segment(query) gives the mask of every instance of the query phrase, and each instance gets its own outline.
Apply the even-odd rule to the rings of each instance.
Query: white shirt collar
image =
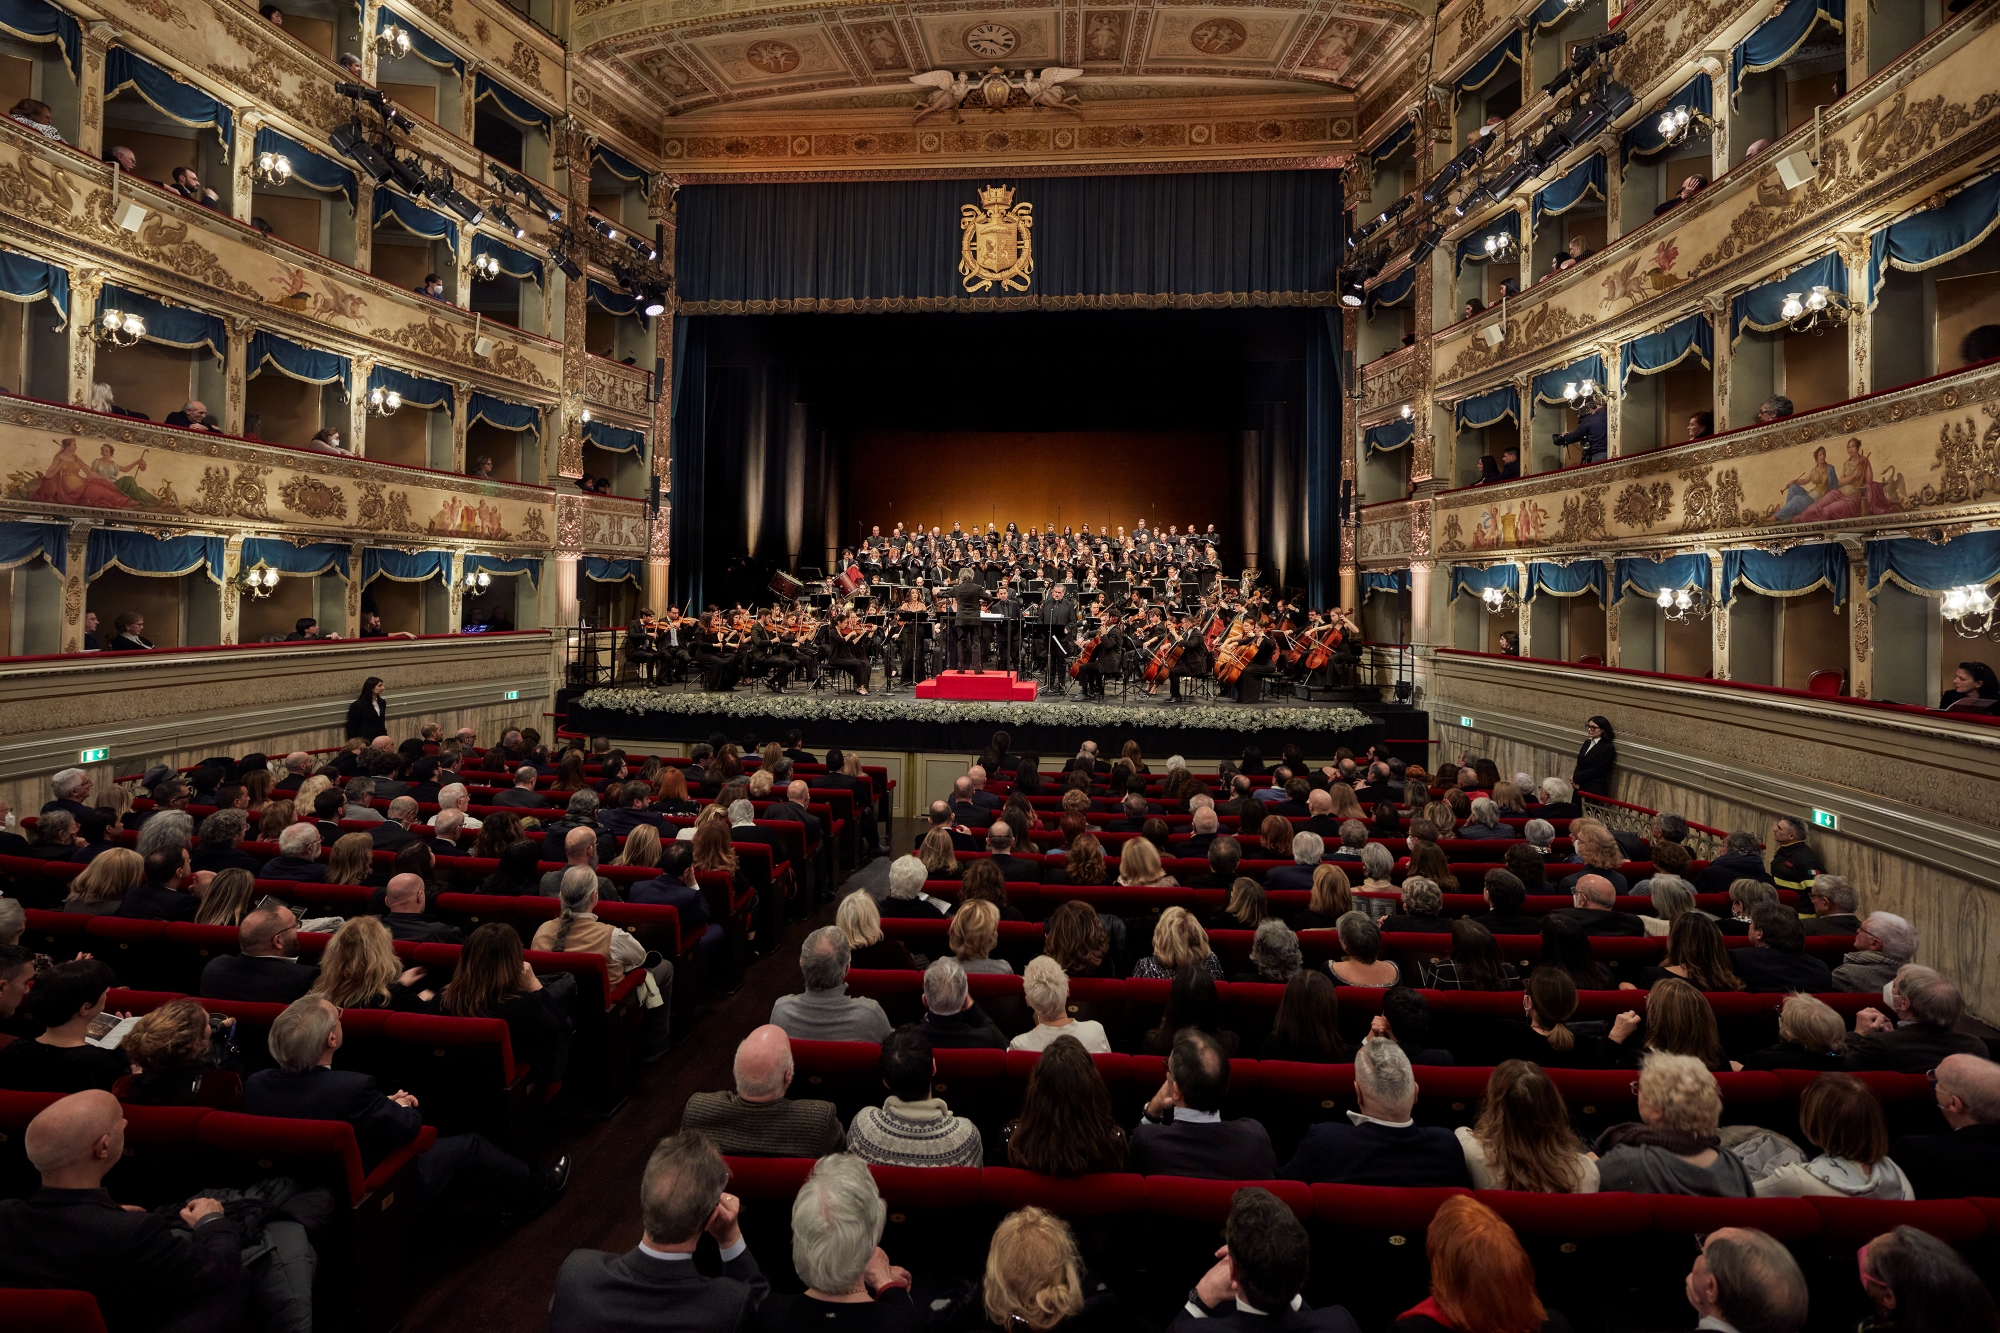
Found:
[[[1174,1107],[1174,1123],[1219,1123],[1221,1119],[1220,1111],[1205,1111],[1182,1107]]]
[[[1414,1125],[1413,1117],[1400,1122],[1394,1122],[1364,1114],[1358,1111],[1350,1111],[1346,1114],[1356,1127],[1368,1122],[1390,1128],[1407,1128]]]
[[[1266,1312],[1253,1306],[1239,1297],[1235,1302],[1236,1309],[1240,1312],[1261,1316],[1268,1317]],[[1288,1308],[1293,1311],[1299,1310],[1302,1306],[1302,1294],[1294,1296]],[[1734,1329],[1729,1332],[1734,1333]]]
[[[641,1252],[654,1259],[670,1261],[691,1261],[693,1257],[692,1252],[670,1252],[658,1250],[651,1247],[642,1240],[638,1247]]]
[[[1737,1329],[1731,1324],[1718,1316],[1709,1315],[1701,1318],[1696,1325],[1697,1330],[1716,1330],[1720,1333],[1738,1333]]]

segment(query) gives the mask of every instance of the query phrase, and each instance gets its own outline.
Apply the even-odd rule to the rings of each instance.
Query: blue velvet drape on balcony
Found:
[[[1711,571],[1708,555],[1696,553],[1655,559],[1642,557],[1622,557],[1617,560],[1611,602],[1616,605],[1628,590],[1652,599],[1663,589],[1677,591],[1683,588],[1707,590]]]
[[[613,560],[595,556],[585,556],[582,563],[584,576],[591,581],[602,582],[640,581],[642,572],[642,562],[636,559],[623,559]]]
[[[1496,589],[1519,595],[1520,591],[1519,567],[1511,563],[1500,563],[1485,569],[1467,565],[1455,565],[1452,569],[1452,587],[1449,600],[1456,600],[1463,591],[1476,597],[1489,590]]]
[[[17,301],[32,302],[46,297],[55,308],[57,317],[56,331],[66,328],[69,316],[70,283],[67,269],[59,264],[0,249],[0,294]]]
[[[1867,543],[1867,586],[1871,593],[1888,578],[1910,590],[1927,595],[1939,595],[1955,587],[1988,584],[2000,578],[2000,530],[1965,533],[1940,546],[1918,538],[1883,539]]]
[[[316,576],[330,569],[336,570],[344,578],[351,578],[350,547],[339,543],[319,543],[296,546],[285,540],[253,537],[245,540],[242,553],[242,567],[245,571],[262,566],[277,570],[281,575]]]
[[[1724,551],[1722,578],[1722,600],[1725,606],[1733,602],[1739,583],[1754,592],[1775,596],[1796,596],[1811,592],[1824,585],[1832,589],[1836,608],[1846,601],[1848,589],[1848,560],[1845,550],[1838,542],[1795,547],[1778,555],[1755,549],[1735,549]]]

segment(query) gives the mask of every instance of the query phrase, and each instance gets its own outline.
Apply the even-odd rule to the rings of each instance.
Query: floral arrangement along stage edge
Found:
[[[1095,727],[1131,726],[1193,730],[1221,730],[1253,733],[1266,730],[1342,731],[1371,726],[1377,719],[1350,707],[1304,707],[1270,708],[1237,705],[1129,706],[1103,704],[893,700],[845,695],[824,696],[753,694],[665,693],[643,689],[606,688],[590,691],[574,701],[582,709],[644,713],[795,719],[799,721],[882,722],[1006,722],[1031,725]]]

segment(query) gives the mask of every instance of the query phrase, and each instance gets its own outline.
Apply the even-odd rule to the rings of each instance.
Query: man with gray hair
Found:
[[[1814,877],[1807,891],[1813,916],[1802,918],[1801,924],[1807,935],[1850,935],[1858,932],[1862,924],[1857,914],[1858,892],[1847,877],[1822,871]]]
[[[349,779],[344,788],[346,803],[338,818],[345,820],[364,822],[381,821],[385,816],[370,803],[376,792],[376,780],[368,776],[356,776]]]
[[[534,765],[522,765],[514,771],[512,787],[498,792],[489,798],[488,804],[516,808],[542,808],[548,806],[548,798],[535,789],[539,774]]]
[[[1939,1063],[1934,1074],[1934,1100],[1950,1132],[1901,1137],[1893,1145],[1892,1160],[1902,1168],[1920,1199],[2000,1196],[2000,1064],[1971,1054],[1951,1054]]]
[[[1745,830],[1736,830],[1725,836],[1721,855],[1711,860],[1698,885],[1699,892],[1707,894],[1728,892],[1734,881],[1746,878],[1769,884],[1772,878],[1765,867],[1759,842],[1755,834]]]
[[[772,1006],[771,1022],[793,1039],[823,1041],[856,1041],[881,1042],[892,1030],[881,1004],[871,998],[847,996],[846,978],[851,959],[851,946],[838,926],[825,926],[810,933],[801,944],[800,966],[805,988],[802,994],[779,997]]]
[[[943,900],[932,897],[922,891],[928,876],[928,869],[916,855],[905,855],[895,859],[890,865],[887,897],[877,903],[879,915],[884,918],[909,918],[934,920],[951,914],[951,905]]]
[[[273,792],[288,795],[297,791],[311,771],[312,765],[312,756],[304,751],[295,751],[286,755],[284,761],[286,776],[273,785]]]
[[[592,872],[600,899],[607,901],[621,901],[616,885],[597,872],[599,861],[599,836],[596,830],[583,826],[570,828],[563,836],[563,850],[566,864],[563,869],[544,873],[538,884],[539,896],[553,897],[560,895],[563,878],[572,870],[581,868]]]
[[[989,1016],[977,1006],[970,994],[966,972],[955,957],[943,957],[929,965],[923,976],[923,992],[926,1011],[924,1030],[933,1047],[961,1049],[1007,1049],[1008,1040]]]
[[[772,1023],[757,1028],[738,1045],[733,1062],[734,1091],[704,1092],[689,1096],[682,1117],[683,1130],[696,1129],[708,1135],[720,1151],[730,1155],[815,1158],[846,1149],[846,1137],[834,1103],[807,1098],[793,1099],[786,1096],[795,1072],[786,1031]]]
[[[1917,930],[1903,917],[1878,910],[1870,914],[1854,933],[1855,950],[1844,954],[1842,964],[1833,969],[1833,984],[1837,990],[1850,993],[1868,993],[1881,990],[1893,982],[1898,971],[1916,958],[1920,942]]]
[[[278,840],[280,855],[265,862],[257,873],[257,878],[322,884],[325,880],[327,867],[318,860],[322,846],[319,830],[313,824],[295,823],[281,831]]]
[[[453,782],[441,787],[438,796],[439,811],[455,810],[463,814],[463,829],[476,832],[484,823],[468,814],[470,802],[469,790],[464,783]]]
[[[724,1189],[730,1177],[717,1143],[698,1131],[686,1128],[656,1145],[643,1174],[640,1198],[643,1232],[638,1246],[622,1255],[587,1249],[573,1250],[562,1266],[548,1315],[548,1333],[597,1333],[609,1329],[731,1333],[748,1325],[771,1289],[740,1232],[740,1201]],[[693,1255],[704,1234],[714,1237],[720,1249],[720,1276],[709,1278],[697,1271]]]
[[[1929,967],[1906,963],[1884,990],[1885,1013],[1873,1007],[1861,1009],[1855,1016],[1854,1029],[1845,1046],[1848,1068],[1856,1070],[1888,1069],[1908,1073],[1924,1073],[1935,1068],[1947,1055],[1963,1053],[1986,1057],[1988,1048],[1982,1038],[1954,1030],[1964,1014],[1963,995],[1954,983]]]
[[[249,870],[254,875],[262,864],[262,859],[242,852],[240,846],[248,830],[248,817],[242,809],[224,808],[216,811],[203,820],[200,826],[200,845],[191,858],[191,870],[214,872],[234,868]],[[141,829],[140,842],[144,841],[161,817],[157,817]]]
[[[1574,789],[1568,781],[1552,776],[1542,780],[1538,788],[1543,800],[1535,812],[1545,820],[1577,817],[1582,813],[1579,804],[1575,799]]]
[[[1220,832],[1219,818],[1211,804],[1193,807],[1191,821],[1192,835],[1179,851],[1179,855],[1192,858],[1205,857],[1210,844]]]
[[[1293,864],[1273,867],[1266,872],[1265,883],[1267,890],[1310,890],[1315,873],[1324,856],[1325,844],[1319,833],[1300,831],[1294,834],[1291,843]]]
[[[1724,1227],[1708,1234],[1685,1282],[1686,1299],[1701,1318],[1697,1328],[1729,1330],[1733,1333],[1796,1333],[1807,1322],[1808,1288],[1799,1266],[1787,1247],[1766,1233],[1750,1228]]]
[[[1346,1113],[1350,1124],[1326,1122],[1313,1126],[1279,1176],[1304,1182],[1402,1186],[1472,1186],[1463,1149],[1450,1129],[1417,1126],[1412,1118],[1419,1091],[1407,1054],[1393,1039],[1370,1035],[1354,1053],[1354,1073],[1358,1110]]]
[[[50,780],[54,798],[44,804],[39,813],[47,813],[57,810],[65,811],[79,820],[94,811],[88,802],[92,792],[93,783],[88,773],[80,768],[69,768],[56,772]]]
[[[393,798],[389,805],[387,818],[379,822],[369,832],[373,850],[394,852],[418,840],[411,830],[417,820],[420,805],[415,798],[404,795]]]
[[[191,846],[194,835],[194,821],[184,810],[162,810],[153,814],[140,829],[134,847],[142,858],[160,850],[185,849]]]
[[[432,834],[426,841],[435,856],[459,856],[468,854],[471,846],[470,838],[462,848],[459,840],[465,829],[465,814],[457,809],[441,810],[430,819]]]

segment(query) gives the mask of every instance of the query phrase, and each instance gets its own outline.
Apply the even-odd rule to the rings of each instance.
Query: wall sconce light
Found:
[[[378,57],[388,59],[395,59],[408,55],[411,49],[411,37],[409,32],[395,25],[391,24],[380,30],[375,38]]]
[[[291,179],[293,168],[288,156],[279,152],[265,151],[257,154],[254,166],[254,173],[259,183],[281,187]]]
[[[1704,134],[1713,128],[1715,122],[1708,115],[1685,106],[1678,106],[1662,114],[1657,124],[1657,129],[1668,146],[1679,145],[1698,131]]]
[[[367,415],[387,417],[393,414],[402,406],[402,400],[399,392],[392,389],[388,390],[379,387],[369,390],[365,400]]]
[[[1704,594],[1699,590],[1684,588],[1673,590],[1663,588],[1657,595],[1656,602],[1669,622],[1680,623],[1707,618],[1708,610]]]
[[[1486,237],[1484,244],[1485,256],[1490,260],[1503,258],[1513,252],[1515,242],[1513,237],[1503,232]]]
[[[1580,412],[1586,412],[1603,403],[1603,396],[1600,387],[1594,379],[1586,378],[1579,382],[1572,382],[1565,385],[1564,396],[1570,406]]]
[[[1824,332],[1826,328],[1846,323],[1851,316],[1853,307],[1846,297],[1822,285],[1816,285],[1805,293],[1786,293],[1780,312],[1792,332]]]
[[[1518,607],[1518,600],[1513,593],[1503,588],[1488,588],[1481,593],[1481,601],[1490,613],[1503,614]]]
[[[1941,600],[1942,617],[1962,638],[1973,639],[1990,636],[2000,639],[2000,633],[1995,633],[1994,616],[1996,601],[1991,591],[1982,584],[1969,584],[1947,589]]]
[[[488,588],[492,581],[492,577],[486,570],[469,571],[464,575],[461,585],[462,590],[469,593],[482,591]]]
[[[482,254],[475,256],[473,264],[475,278],[481,280],[490,280],[498,277],[500,273],[500,264],[497,258],[489,255]]]
[[[108,308],[101,317],[97,332],[98,340],[112,346],[127,347],[134,345],[144,337],[146,330],[145,320],[139,315]]]
[[[1411,405],[1407,403],[1401,406],[1400,413],[1401,419],[1406,420],[1410,420],[1413,416],[1413,410]]]
[[[266,567],[249,569],[243,574],[242,583],[245,590],[251,597],[260,599],[266,597],[276,586],[280,577],[278,570]]]

